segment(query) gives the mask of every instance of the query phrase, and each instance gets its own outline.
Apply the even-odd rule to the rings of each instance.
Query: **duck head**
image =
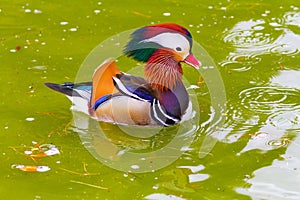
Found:
[[[125,48],[124,53],[128,56],[138,61],[146,62],[145,71],[145,76],[149,81],[154,89],[160,90],[171,89],[181,80],[182,74],[182,70],[181,63],[183,62],[195,68],[199,68],[201,64],[194,56],[191,51],[193,42],[190,32],[185,28],[177,24],[169,23],[164,23],[141,28],[132,33],[131,39]]]

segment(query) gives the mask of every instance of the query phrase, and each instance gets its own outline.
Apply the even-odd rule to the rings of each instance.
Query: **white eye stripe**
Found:
[[[174,50],[179,47],[180,49],[181,47],[181,51],[189,51],[190,47],[189,41],[183,36],[181,34],[175,33],[162,33],[150,38],[140,41],[143,42],[154,42],[164,47],[173,49]]]

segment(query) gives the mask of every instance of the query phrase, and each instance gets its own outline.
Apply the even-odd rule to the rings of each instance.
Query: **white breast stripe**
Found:
[[[166,113],[164,111],[161,106],[160,102],[158,101],[157,100],[157,104],[160,111],[165,117],[174,121],[175,122],[179,122],[179,120],[175,118],[172,117]]]
[[[141,98],[133,93],[127,90],[123,83],[117,78],[115,77],[113,77],[113,79],[117,85],[117,88],[122,92],[127,95],[135,98],[142,101],[148,102],[150,102],[146,100],[142,98]]]
[[[169,125],[165,123],[165,122],[160,119],[156,112],[155,107],[155,102],[158,100],[154,99],[152,107],[153,114],[155,118],[156,119],[162,124],[165,126],[169,126]]]

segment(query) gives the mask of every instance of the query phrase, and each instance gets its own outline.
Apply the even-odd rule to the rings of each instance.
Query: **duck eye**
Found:
[[[176,51],[180,52],[181,50],[182,52],[182,48],[180,47],[176,47]]]

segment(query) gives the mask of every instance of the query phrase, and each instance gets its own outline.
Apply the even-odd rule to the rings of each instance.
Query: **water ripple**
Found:
[[[274,87],[268,86],[270,87],[255,87],[246,89],[241,92],[240,91],[239,97],[241,100],[241,104],[246,108],[255,111],[267,113],[275,112],[280,111],[289,111],[298,105],[299,105],[298,101],[300,97],[300,91],[296,89],[290,88],[286,88]]]
[[[247,71],[251,69],[251,65],[255,64],[260,62],[261,58],[257,57],[257,55],[253,54],[238,55],[235,53],[230,53],[228,57],[227,55],[226,61],[221,62],[220,65],[224,67],[230,64],[232,70],[237,71]]]
[[[300,12],[288,12],[283,16],[284,22],[284,24],[289,25],[294,25],[300,27]]]
[[[279,129],[284,129],[282,130],[290,129],[288,130],[295,129],[293,130],[300,129],[300,106],[298,106],[294,108],[290,108],[292,109],[288,111],[281,111],[274,113],[269,116],[268,121],[271,125]]]
[[[224,41],[232,43],[235,47],[244,49],[248,48],[251,49],[254,47],[259,47],[264,46],[271,43],[272,42],[272,38],[271,38],[269,33],[265,33],[263,32],[265,28],[265,21],[263,20],[255,20],[255,21],[251,19],[251,20],[247,21],[243,21],[236,24],[231,30],[227,32],[224,38]]]
[[[299,54],[300,50],[300,12],[286,12],[282,17],[272,18],[271,20],[259,19],[256,20],[252,19],[245,21],[238,22],[233,28],[224,32],[224,42],[232,45],[236,49],[228,55],[225,60],[220,63],[223,66],[230,65],[233,70],[240,71],[247,71],[253,65],[261,61],[260,60],[259,55],[270,54],[283,54],[291,56]]]
[[[267,142],[267,145],[278,148],[280,147],[284,147],[288,146],[288,145],[290,142],[290,140],[286,138],[280,138],[282,139],[277,139],[271,140]]]

